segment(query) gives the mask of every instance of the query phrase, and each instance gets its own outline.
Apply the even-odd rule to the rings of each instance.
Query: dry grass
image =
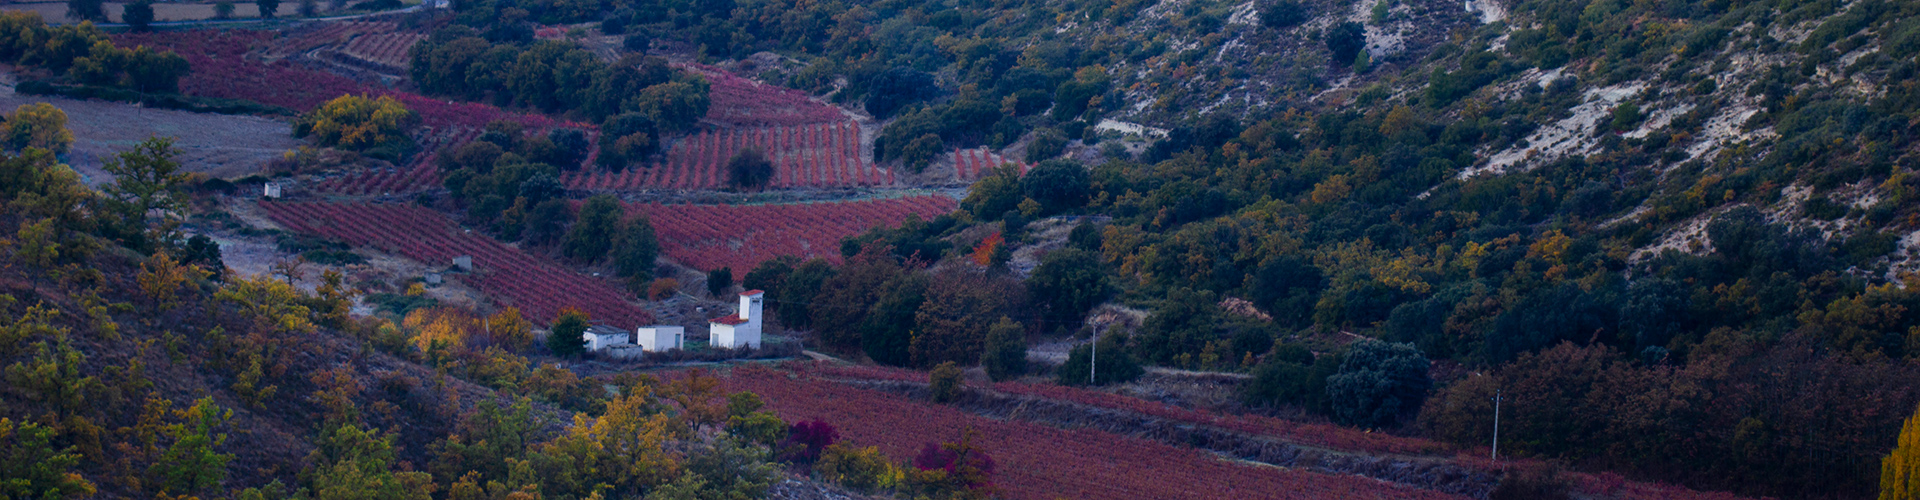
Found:
[[[10,112],[21,105],[39,102],[51,103],[68,114],[68,127],[76,138],[66,162],[85,176],[88,184],[99,185],[109,180],[101,167],[103,160],[152,136],[176,137],[175,145],[182,153],[178,159],[188,170],[226,178],[240,177],[262,170],[269,161],[298,146],[301,142],[291,137],[290,123],[260,117],[225,115],[145,108],[125,103],[18,94],[14,92],[11,74],[0,73],[0,112]]]

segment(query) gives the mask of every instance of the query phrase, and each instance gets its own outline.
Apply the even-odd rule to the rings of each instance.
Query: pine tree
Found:
[[[1883,461],[1879,500],[1911,500],[1920,499],[1920,411],[1906,421],[1898,438],[1898,445]]]

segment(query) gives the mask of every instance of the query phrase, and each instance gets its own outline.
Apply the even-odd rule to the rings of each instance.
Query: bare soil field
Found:
[[[103,160],[152,136],[172,136],[181,155],[178,159],[187,170],[225,178],[241,177],[259,171],[269,162],[302,143],[291,137],[290,123],[260,117],[212,114],[146,108],[126,103],[16,94],[12,73],[0,72],[0,112],[10,113],[21,105],[44,102],[62,109],[68,116],[68,128],[76,138],[66,162],[83,175],[89,185],[107,183],[107,174],[101,168]]]

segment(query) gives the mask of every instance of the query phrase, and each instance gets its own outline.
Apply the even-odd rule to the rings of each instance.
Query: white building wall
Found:
[[[644,350],[648,352],[659,352],[679,348],[684,348],[684,327],[678,326],[650,326],[638,328],[636,332],[636,342]]]
[[[628,344],[628,336],[626,333],[612,334],[597,334],[589,332],[583,334],[583,338],[587,341],[587,347],[589,351],[601,351],[616,345],[621,345]]]

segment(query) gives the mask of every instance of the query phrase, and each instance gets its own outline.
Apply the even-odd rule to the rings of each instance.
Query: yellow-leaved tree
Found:
[[[14,113],[8,116],[3,127],[4,143],[8,149],[20,150],[31,147],[43,149],[56,153],[66,153],[75,139],[71,132],[65,127],[69,117],[62,110],[48,103],[34,103],[19,106]]]
[[[1906,421],[1898,438],[1897,446],[1883,461],[1880,500],[1913,500],[1920,499],[1920,411]]]
[[[416,120],[416,115],[399,102],[388,96],[373,98],[351,95],[343,95],[324,104],[303,118],[295,129],[296,136],[312,133],[322,145],[365,151],[379,157],[384,151],[398,155],[410,146],[406,131]]]

